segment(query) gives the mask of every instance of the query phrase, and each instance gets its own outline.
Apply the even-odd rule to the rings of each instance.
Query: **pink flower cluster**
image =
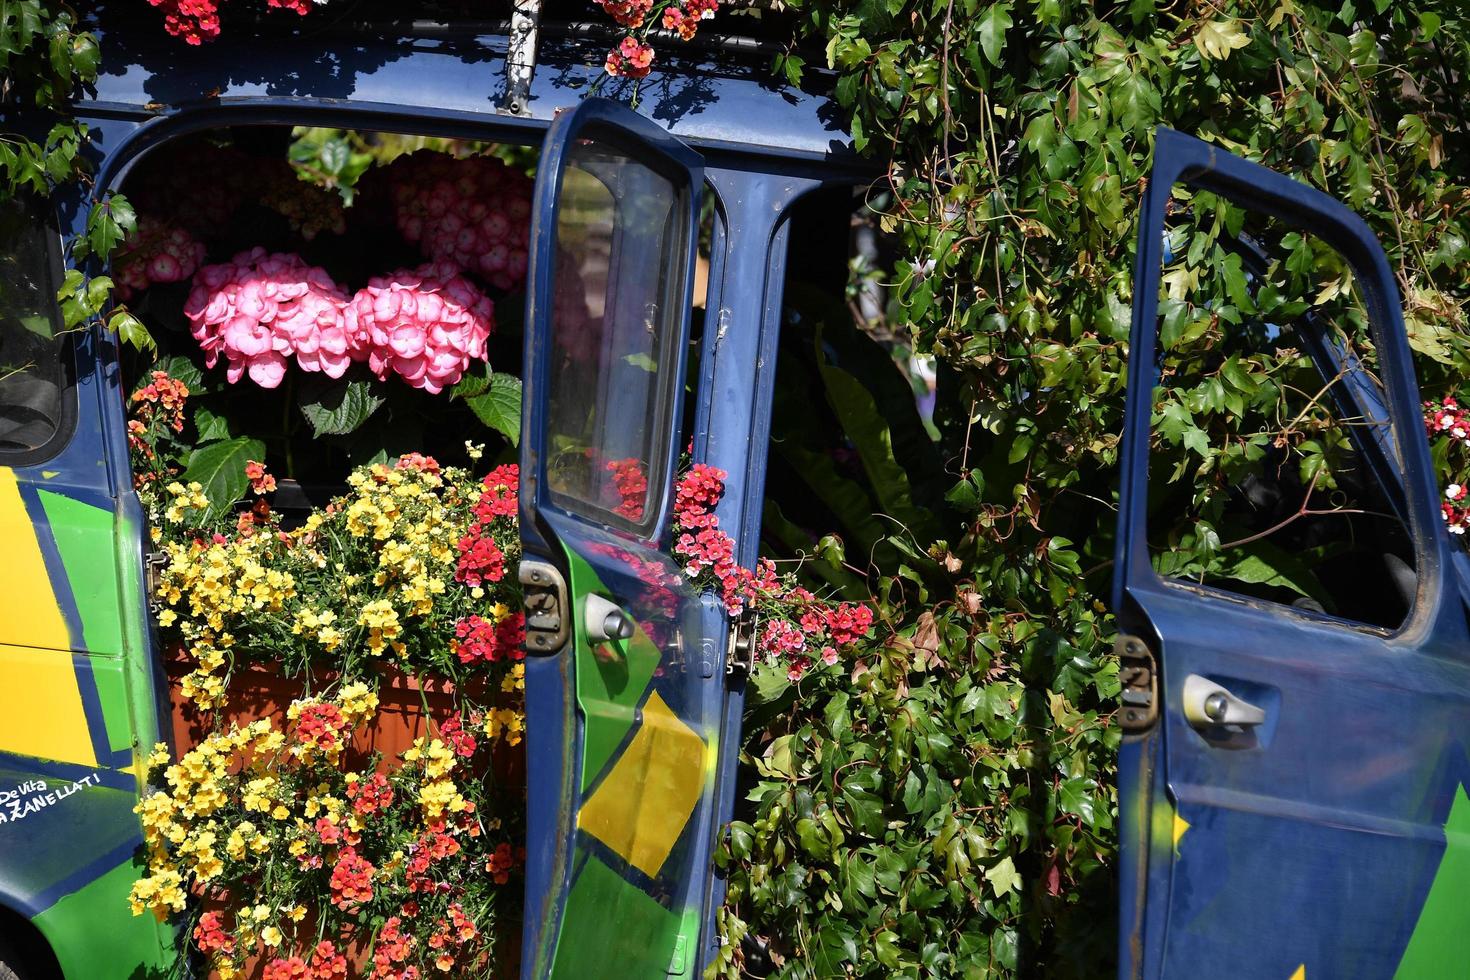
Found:
[[[184,312],[211,368],[223,355],[231,383],[245,373],[262,388],[278,387],[292,356],[302,370],[340,378],[351,363],[364,361],[381,380],[395,372],[411,385],[436,393],[459,380],[472,359],[483,359],[493,323],[493,303],[445,262],[374,278],[350,300],[323,270],[289,254],[269,254],[259,247],[228,262],[199,269]]]
[[[113,261],[113,273],[122,299],[126,300],[134,293],[147,289],[151,284],[181,282],[191,277],[205,258],[206,248],[182,228],[144,216],[139,219],[138,226]]]
[[[829,666],[836,663],[840,649],[850,647],[869,634],[873,623],[872,609],[859,603],[830,603],[796,584],[789,576],[779,576],[772,561],[762,558],[754,571],[735,563],[732,539],[719,528],[715,509],[723,493],[726,474],[719,469],[696,463],[677,485],[674,509],[676,521],[674,554],[684,562],[685,573],[697,582],[718,586],[723,602],[731,616],[754,608],[765,622],[757,635],[757,648],[768,662],[783,663],[792,682],[800,679],[818,657]]]
[[[510,290],[520,286],[526,275],[533,182],[527,176],[492,156],[457,158],[431,151],[421,151],[397,159],[386,169],[393,205],[394,221],[401,234],[431,261],[447,260],[475,274],[497,289]]]
[[[370,279],[367,287],[359,291],[344,311],[352,358],[367,361],[370,369],[382,380],[394,371],[411,385],[435,394],[457,382],[472,361],[486,358],[486,344],[493,327],[494,303],[447,262],[439,262]]]
[[[289,358],[295,356],[303,371],[320,371],[334,378],[342,376],[352,357],[341,311],[348,298],[323,269],[310,266],[297,256],[282,253],[270,254],[258,247],[225,263],[200,268],[184,310],[194,337],[206,354],[206,364],[212,368],[222,355],[226,360],[229,381],[236,383],[244,372],[262,388],[275,388],[282,382]]]
[[[604,68],[608,75],[615,77],[643,78],[649,74],[654,60],[653,48],[646,42],[649,20],[657,5],[655,0],[594,0],[618,25],[639,33],[626,35],[607,55]],[[682,40],[691,40],[697,32],[700,21],[713,17],[719,6],[719,0],[663,0],[660,21],[663,29],[677,33]]]
[[[164,27],[168,34],[182,38],[191,45],[200,45],[204,40],[216,38],[220,32],[217,0],[147,0],[151,5],[162,10],[165,15]]]
[[[1470,447],[1470,416],[1452,396],[1445,396],[1440,403],[1426,402],[1423,407],[1426,432],[1430,439],[1447,438],[1465,447]],[[1463,535],[1470,526],[1470,505],[1466,505],[1466,499],[1470,494],[1470,483],[1452,482],[1445,488],[1445,500],[1441,502],[1442,514],[1450,534]]]
[[[182,38],[191,45],[198,45],[219,35],[220,27],[218,12],[219,0],[147,0],[152,6],[162,9],[165,14],[165,29],[169,34]],[[291,10],[304,17],[315,5],[308,0],[267,0],[267,7]],[[325,0],[314,0],[319,4]]]
[[[643,78],[649,74],[654,60],[654,53],[651,46],[630,35],[624,37],[616,48],[610,50],[606,57],[604,68],[607,74],[614,77]]]

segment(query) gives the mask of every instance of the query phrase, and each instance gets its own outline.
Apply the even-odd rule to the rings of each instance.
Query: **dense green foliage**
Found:
[[[97,37],[79,27],[77,14],[69,5],[53,0],[19,0],[0,7],[0,118],[5,119],[0,136],[0,200],[9,201],[26,194],[46,195],[58,184],[89,180],[85,150],[88,139],[87,127],[68,115],[67,108],[73,93],[96,79],[101,58]],[[119,196],[93,202],[84,233],[70,242],[72,257],[77,265],[92,257],[101,262],[135,225],[135,215],[125,199]],[[113,282],[105,276],[88,277],[79,269],[69,269],[59,294],[65,328],[72,329],[90,322],[108,308]],[[143,325],[123,308],[117,306],[108,316],[108,325],[125,340],[141,347],[153,343]]]
[[[729,834],[726,976],[745,968],[782,977],[1104,976],[1112,953],[1116,730],[1107,726],[1117,687],[1104,600],[1110,581],[1137,214],[1158,124],[1173,126],[1319,187],[1359,209],[1382,240],[1396,272],[1425,394],[1452,389],[1470,366],[1465,342],[1467,158],[1460,79],[1470,68],[1470,22],[1456,2],[1174,2],[800,0],[805,33],[824,48],[858,145],[888,169],[872,196],[902,255],[893,273],[898,312],[889,326],[942,359],[939,459],[950,491],[931,532],[905,523],[879,573],[887,632],[849,682],[810,689],[776,706],[778,738],[754,734],[748,751],[760,774],[750,811]],[[1349,440],[1322,413],[1324,382],[1295,343],[1272,328],[1314,311],[1372,364],[1373,346],[1350,307],[1352,280],[1335,254],[1205,195],[1178,195],[1161,314],[1166,385],[1155,402],[1151,474],[1160,498],[1149,534],[1157,568],[1269,597],[1330,602],[1323,585],[1335,553],[1362,477],[1348,460]],[[1230,511],[1241,485],[1269,464],[1280,475],[1290,556]],[[1249,274],[1232,239],[1244,229],[1266,248],[1265,267]],[[776,70],[795,81],[813,68],[795,54],[777,60]]]

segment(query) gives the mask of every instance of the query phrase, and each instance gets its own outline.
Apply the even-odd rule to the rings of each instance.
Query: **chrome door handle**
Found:
[[[629,639],[634,635],[635,627],[633,620],[616,604],[601,596],[590,593],[584,599],[583,609],[585,629],[589,641],[596,643]]]
[[[1183,689],[1183,711],[1186,718],[1194,727],[1235,726],[1249,727],[1263,724],[1266,718],[1265,711],[1239,698],[1219,684],[1204,677],[1192,674],[1185,678]]]

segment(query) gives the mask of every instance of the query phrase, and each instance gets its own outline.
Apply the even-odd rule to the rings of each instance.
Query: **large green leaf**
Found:
[[[300,404],[301,410],[317,436],[350,434],[355,431],[384,404],[384,398],[375,392],[373,385],[366,381],[345,379],[326,385],[314,385],[303,389]]]
[[[508,374],[496,373],[490,379],[488,388],[482,393],[464,399],[466,403],[484,424],[501,433],[513,444],[518,444],[521,430],[522,384],[520,379]]]
[[[915,505],[908,474],[895,458],[889,426],[868,389],[851,374],[822,360],[819,365],[828,401],[857,452],[883,512],[900,522],[925,543],[940,534],[933,514]]]
[[[251,460],[264,461],[265,447],[261,441],[244,436],[201,446],[189,455],[183,477],[185,483],[199,482],[210,503],[210,517],[216,517],[227,511],[232,504],[243,496],[248,483],[245,473],[246,463]]]

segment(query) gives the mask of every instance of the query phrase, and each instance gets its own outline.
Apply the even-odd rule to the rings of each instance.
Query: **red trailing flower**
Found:
[[[457,545],[460,553],[454,579],[474,587],[480,586],[485,582],[499,582],[505,575],[504,555],[493,539],[477,530],[461,538]]]
[[[355,849],[348,847],[341,852],[330,879],[333,905],[346,912],[372,899],[373,891],[371,879],[375,868],[371,863],[357,853]]]
[[[368,779],[349,783],[346,794],[353,805],[355,813],[364,816],[368,816],[385,811],[391,806],[394,798],[394,792],[391,785],[383,774],[377,773]]]

